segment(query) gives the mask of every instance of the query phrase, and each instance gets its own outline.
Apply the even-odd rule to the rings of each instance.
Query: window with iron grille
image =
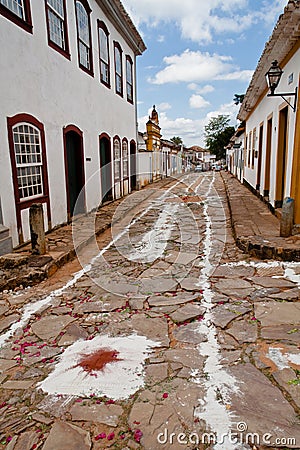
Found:
[[[115,138],[113,142],[114,156],[114,176],[115,182],[118,181],[120,181],[121,177],[121,151],[120,140],[117,138]]]
[[[0,0],[0,14],[1,14],[27,31],[32,33],[32,26],[30,6],[30,0]]]
[[[100,70],[100,79],[102,83],[109,87],[110,87],[110,70],[109,47],[109,33],[104,23],[98,20],[99,50]]]
[[[122,154],[123,172],[123,179],[128,178],[129,173],[128,166],[128,142],[125,140],[123,140],[122,145]]]
[[[88,4],[85,0],[80,1],[76,0],[76,18],[77,28],[78,50],[79,66],[87,72],[91,74],[93,70],[92,55],[91,35],[90,24],[90,18],[89,16],[91,11]]]
[[[43,175],[42,171],[43,165],[40,130],[32,125],[25,123],[21,123],[16,125],[12,128],[15,159],[17,175],[18,189],[20,200],[25,200],[43,195]]]

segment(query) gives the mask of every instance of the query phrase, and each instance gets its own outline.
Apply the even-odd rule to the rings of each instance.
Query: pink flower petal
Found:
[[[134,440],[139,443],[141,439],[141,438],[143,435],[142,431],[139,429],[138,429],[134,431]]]
[[[95,440],[105,439],[106,437],[106,433],[102,433],[98,434],[95,438]]]
[[[110,433],[107,437],[107,440],[113,440],[115,436],[114,432]]]

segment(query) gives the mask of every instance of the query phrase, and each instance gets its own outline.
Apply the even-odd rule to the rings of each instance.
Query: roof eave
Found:
[[[246,119],[256,106],[261,96],[262,96],[268,91],[265,75],[270,66],[272,61],[276,59],[281,64],[289,53],[292,51],[295,46],[299,45],[300,35],[300,0],[290,0],[279,18],[270,38],[266,44],[253,75],[240,108],[237,118],[242,121]]]
[[[142,54],[147,48],[142,38],[120,0],[96,0],[99,5],[109,19],[121,34],[136,56]]]

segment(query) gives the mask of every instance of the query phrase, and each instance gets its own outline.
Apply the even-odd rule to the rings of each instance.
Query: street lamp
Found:
[[[293,110],[295,112],[296,108],[297,92],[297,87],[295,88],[295,92],[289,93],[275,93],[275,89],[278,87],[283,71],[278,64],[278,60],[274,60],[269,70],[266,74],[267,83],[270,90],[270,93],[266,95],[269,97],[273,97],[280,96],[283,100],[287,102],[288,104]],[[285,97],[286,96],[293,96],[295,97],[293,106]]]

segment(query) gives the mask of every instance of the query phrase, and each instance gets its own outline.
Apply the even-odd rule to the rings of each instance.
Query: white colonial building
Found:
[[[244,174],[244,157],[245,151],[244,147],[245,139],[245,126],[242,122],[235,132],[228,145],[226,148],[226,163],[228,171],[229,171],[239,179],[239,181],[243,182]]]
[[[119,0],[0,0],[0,43],[1,49],[0,72],[1,105],[0,114],[0,150],[1,154],[0,175],[0,230],[5,238],[9,229],[14,246],[30,239],[29,220],[29,207],[34,203],[43,203],[46,230],[70,220],[74,214],[90,211],[107,199],[117,198],[129,192],[136,185],[135,158],[137,145],[136,114],[136,56],[145,51],[145,45]]]
[[[294,221],[296,225],[300,225],[300,118],[299,97],[300,75],[300,0],[290,0],[285,8],[284,13],[280,16],[271,36],[265,47],[251,81],[240,109],[238,117],[245,125],[244,158],[244,166],[243,181],[262,198],[269,203],[270,208],[274,210],[281,208],[284,197],[292,197],[295,201],[295,212]],[[279,84],[274,92],[277,96],[267,96],[270,92],[268,88],[265,76],[275,60],[283,71]]]
[[[178,145],[172,141],[165,139],[161,139],[161,167],[160,171],[163,178],[175,175],[181,174],[183,170],[182,151],[182,144]]]

